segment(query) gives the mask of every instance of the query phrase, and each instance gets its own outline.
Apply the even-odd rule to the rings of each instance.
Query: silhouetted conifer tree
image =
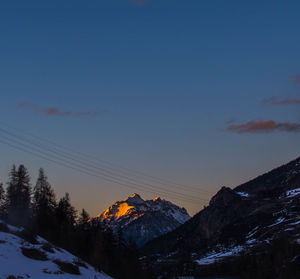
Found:
[[[28,223],[30,217],[31,195],[30,178],[27,169],[22,165],[20,165],[17,171],[15,165],[14,165],[10,173],[10,179],[8,183],[7,194],[6,196],[7,200],[6,200],[8,219],[9,222],[15,225],[24,226]]]
[[[116,254],[117,256],[116,249],[117,247],[115,239],[112,231],[110,228],[106,228],[106,229],[102,234],[101,241],[99,241],[99,245],[98,249],[99,253],[99,260],[98,258],[99,266],[99,270],[105,270],[106,272],[115,276],[117,271],[115,267],[115,263],[117,259]]]
[[[0,182],[0,218],[4,218],[5,214],[5,192],[3,186],[2,182],[1,184]]]
[[[70,202],[70,198],[69,193],[65,193],[65,196],[60,199],[57,208],[57,214],[58,222],[60,223],[64,223],[69,225],[72,226],[75,224],[76,215],[76,211]]]
[[[89,221],[90,217],[90,216],[86,210],[85,209],[81,209],[83,210],[81,211],[78,219],[78,222],[80,225],[85,224]]]
[[[36,184],[34,188],[33,202],[34,216],[37,227],[38,233],[45,237],[50,237],[51,239],[51,234],[55,226],[55,217],[56,201],[55,194],[51,186],[46,177],[43,169],[41,168],[39,171],[39,175]]]
[[[76,218],[76,211],[70,202],[70,198],[68,193],[66,193],[65,196],[60,199],[58,205],[56,209],[57,230],[56,241],[61,245],[65,247],[69,247],[72,240],[71,235],[74,229],[75,222]]]

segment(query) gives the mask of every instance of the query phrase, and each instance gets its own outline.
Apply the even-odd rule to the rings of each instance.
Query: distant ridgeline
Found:
[[[157,270],[176,270],[177,274],[190,274],[207,275],[216,274],[216,269],[222,274],[237,275],[241,278],[276,278],[300,278],[300,251],[299,247],[300,239],[300,156],[297,159],[256,178],[233,189],[223,187],[211,200],[208,206],[175,230],[166,234],[147,243],[142,249],[143,254],[149,256]],[[235,263],[234,267],[228,263]]]

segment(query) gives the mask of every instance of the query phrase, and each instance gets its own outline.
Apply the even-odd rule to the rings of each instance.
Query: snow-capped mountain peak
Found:
[[[159,197],[157,197],[153,199],[153,202],[161,201],[161,198]]]
[[[178,206],[170,202],[157,197],[151,200],[143,200],[140,195],[135,193],[123,201],[118,201],[111,206],[106,210],[94,218],[102,222],[104,222],[108,225],[115,231],[122,229],[125,240],[133,240],[140,246],[153,238],[157,237],[174,229],[188,220],[190,217],[185,209]]]
[[[133,194],[125,200],[127,202],[139,204],[146,202],[137,194],[135,193]]]

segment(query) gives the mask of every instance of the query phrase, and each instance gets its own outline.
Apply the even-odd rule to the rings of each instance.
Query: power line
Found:
[[[104,179],[115,184],[120,184],[118,185],[124,186],[130,189],[134,188],[132,189],[140,190],[140,188],[136,187],[129,185],[131,186],[111,180],[107,178],[104,178],[98,175],[90,173],[86,171],[80,169],[63,163],[52,159],[30,151],[26,149],[16,145],[12,144],[9,142],[2,139],[0,139],[0,143],[7,145],[13,148],[24,152],[30,154],[48,161],[65,167],[71,169],[85,174],[91,176],[99,178]],[[147,190],[147,189],[142,190],[144,191],[153,194],[157,194],[157,192]],[[172,198],[176,200],[187,201],[187,200],[176,197],[174,197]],[[194,203],[199,203],[196,201],[188,201]]]
[[[96,161],[101,163],[103,168],[110,170],[110,172],[118,172],[125,175],[130,175],[136,178],[143,178],[143,180],[147,179],[149,181],[154,181],[162,185],[168,186],[179,189],[182,191],[194,192],[196,193],[200,192],[210,194],[214,193],[198,187],[189,186],[181,184],[176,183],[168,180],[145,174],[136,170],[134,171],[130,169],[102,159],[100,159],[94,156],[85,154],[76,150],[73,150],[68,147],[61,145],[47,139],[45,139],[27,132],[28,131],[21,130],[3,123],[0,123],[7,127],[16,131],[20,131],[24,134],[26,134],[35,140],[37,140],[42,143],[46,142],[54,146],[56,151],[61,153],[61,152],[78,160],[84,160],[85,162],[89,162],[94,165]],[[134,172],[134,174],[131,173]]]
[[[37,146],[28,146],[24,145],[24,143],[17,139],[17,140],[10,138],[6,136],[6,141],[2,141],[2,143],[10,145],[10,146],[31,154],[42,158],[52,162],[57,163],[64,166],[83,173],[97,177],[102,178],[113,183],[114,183],[131,188],[133,188],[140,190],[141,187],[144,191],[147,191],[153,193],[157,193],[153,187],[150,189],[137,184],[130,182],[130,186],[122,181],[117,177],[110,176],[101,174],[101,175],[97,174],[89,168],[80,164],[71,162],[68,160],[63,159],[59,156],[54,155],[40,150],[35,147]],[[177,196],[176,199],[184,200],[191,202],[196,202],[195,197],[191,197],[185,196],[183,194],[171,191],[172,192],[165,192],[160,189],[161,193],[169,194]],[[10,143],[9,141],[12,141],[17,144],[22,146],[17,146]],[[28,148],[33,148],[34,152],[32,150],[28,150]],[[30,141],[29,144],[34,145]],[[204,200],[202,199],[196,199],[199,200]]]
[[[97,169],[97,173],[100,172],[102,176],[107,176],[107,177],[123,181],[125,180],[129,180],[129,183],[133,184],[140,187],[143,185],[154,190],[165,191],[165,189],[162,189],[151,184],[147,183],[140,182],[130,178],[122,176],[116,176],[114,173],[108,172],[104,169],[98,169],[93,166],[88,166],[83,162],[77,161],[70,157],[63,156],[62,157],[60,153],[54,152],[50,149],[46,147],[46,154],[45,152],[44,147],[34,145],[32,142],[22,137],[16,135],[12,133],[6,131],[1,128],[0,127],[0,132],[7,134],[11,137],[13,137],[13,139],[8,137],[7,139],[7,135],[3,135],[5,136],[7,140],[12,140],[16,143],[19,144],[24,145],[24,141],[30,144],[26,146],[29,148],[34,148],[36,152],[37,151],[42,153],[43,155],[50,156],[63,161],[67,163],[75,164],[76,167],[79,167],[89,171],[95,171],[90,169]],[[184,198],[195,199],[195,197],[184,194],[178,192],[172,191],[172,195],[173,194],[180,196]],[[138,182],[140,184],[138,184],[134,182]],[[55,155],[51,154],[54,153]],[[125,182],[128,183],[128,181]],[[17,138],[17,143],[16,141]]]

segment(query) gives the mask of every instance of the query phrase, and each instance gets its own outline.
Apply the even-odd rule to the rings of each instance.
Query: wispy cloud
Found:
[[[267,98],[263,100],[262,101],[263,104],[276,105],[285,105],[300,104],[300,99],[291,98],[287,98],[280,100],[277,97],[273,96],[269,98]]]
[[[290,75],[289,78],[293,79],[293,80],[296,84],[300,84],[300,74],[293,74],[295,75]]]
[[[242,124],[232,124],[227,127],[228,131],[237,133],[241,134],[246,133],[269,133],[278,131],[287,132],[300,132],[300,123],[282,122],[277,122],[273,120],[268,120],[266,121],[262,120],[258,121],[253,120]]]
[[[49,116],[68,117],[79,117],[77,118],[83,117],[87,117],[98,116],[103,114],[103,111],[83,111],[79,112],[69,111],[64,111],[59,109],[55,107],[49,107],[43,108],[35,104],[31,104],[26,102],[23,102],[18,105],[18,108],[22,109],[26,109],[35,112],[43,114]]]

